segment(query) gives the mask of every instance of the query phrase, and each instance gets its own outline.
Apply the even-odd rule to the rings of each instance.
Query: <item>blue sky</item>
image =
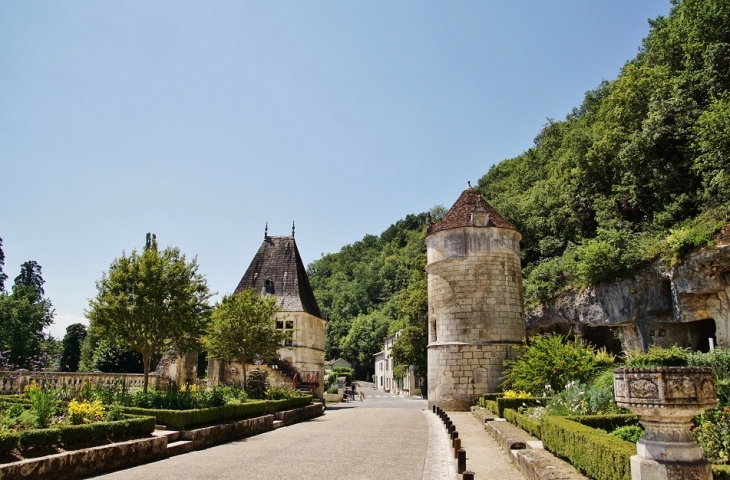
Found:
[[[183,2],[178,0],[145,2],[40,1],[0,2],[0,231],[10,284],[24,261],[33,259],[42,264],[46,293],[57,309],[53,335],[61,338],[68,324],[81,321],[97,281],[116,256],[142,246],[146,232],[156,232],[160,244],[178,246],[187,256],[196,256],[212,290],[222,294],[233,291],[261,242],[266,221],[271,235],[288,235],[295,220],[297,242],[305,264],[370,234],[377,234],[406,215],[453,203],[470,179],[474,183],[494,164],[527,150],[548,118],[562,118],[604,79],[615,79],[624,63],[634,57],[649,28],[647,20],[670,12],[669,0],[581,0],[500,2],[370,1],[366,2],[254,1]]]

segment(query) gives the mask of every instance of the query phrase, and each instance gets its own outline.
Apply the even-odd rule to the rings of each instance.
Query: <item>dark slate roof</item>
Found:
[[[248,288],[253,288],[257,294],[270,293],[277,297],[283,312],[296,312],[303,311],[319,318],[323,318],[310,285],[306,271],[298,251],[294,238],[289,236],[266,236],[266,237],[237,287],[234,293],[238,293]]]
[[[440,222],[431,224],[428,228],[428,234],[449,229],[465,227],[471,225],[471,215],[478,203],[480,203],[482,208],[489,214],[489,227],[493,227],[516,230],[516,228],[499,215],[495,209],[484,200],[478,192],[469,186],[460,196]]]

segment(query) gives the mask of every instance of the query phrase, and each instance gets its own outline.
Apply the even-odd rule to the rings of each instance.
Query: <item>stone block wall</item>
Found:
[[[466,410],[480,394],[498,390],[503,360],[513,355],[513,349],[525,341],[525,327],[522,303],[522,283],[519,249],[520,233],[509,229],[474,227],[462,227],[438,232],[426,237],[429,309],[428,381],[429,404],[436,404],[448,409]]]

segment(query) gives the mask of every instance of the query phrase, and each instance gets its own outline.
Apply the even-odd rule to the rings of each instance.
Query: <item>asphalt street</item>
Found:
[[[442,429],[429,429],[425,400],[418,398],[407,398],[365,388],[366,399],[328,406],[324,415],[318,418],[234,442],[173,457],[163,460],[97,477],[110,480],[138,480],[146,477],[161,480],[202,479],[388,479],[423,479],[427,455],[430,443],[429,436],[446,436]]]

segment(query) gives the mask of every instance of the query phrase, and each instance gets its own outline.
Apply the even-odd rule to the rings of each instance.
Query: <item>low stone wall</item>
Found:
[[[209,426],[192,430],[183,430],[181,433],[181,439],[192,441],[195,449],[204,448],[269,431],[273,429],[274,415],[269,414],[258,417]]]
[[[124,442],[57,454],[40,458],[28,459],[0,466],[0,478],[7,480],[33,479],[38,480],[73,480],[121,468],[126,468],[161,458],[166,455],[167,441],[166,437],[156,437]]]
[[[324,405],[320,403],[315,403],[304,407],[290,410],[275,412],[275,419],[282,421],[282,425],[286,426],[320,416],[324,413]]]

